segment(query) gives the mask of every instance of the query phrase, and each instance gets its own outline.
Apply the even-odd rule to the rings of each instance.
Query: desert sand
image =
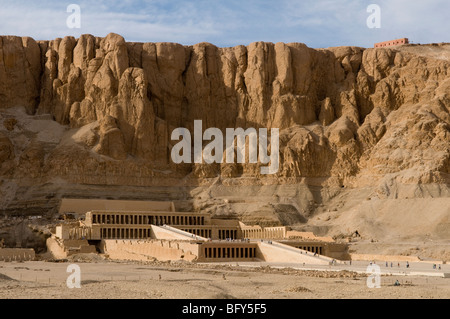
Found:
[[[430,299],[450,299],[450,278],[433,276],[432,265],[427,266],[428,275],[406,275],[399,273],[392,275],[381,275],[381,288],[367,288],[367,274],[333,268],[317,270],[270,267],[266,266],[232,265],[183,263],[177,262],[168,263],[156,262],[112,262],[98,258],[87,263],[80,259],[64,262],[31,261],[19,263],[0,263],[0,299],[104,299],[205,299],[321,299],[325,298],[340,299],[368,298],[409,299],[423,298]],[[81,288],[68,288],[66,282],[68,277],[67,266],[73,263],[79,264],[81,271]],[[400,282],[401,286],[393,286],[396,280]],[[450,270],[450,265],[443,265],[444,269]],[[354,265],[356,270],[363,268]]]

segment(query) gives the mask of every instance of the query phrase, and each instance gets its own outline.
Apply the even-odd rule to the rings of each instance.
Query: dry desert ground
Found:
[[[390,275],[382,274],[380,288],[367,288],[367,274],[326,266],[319,270],[307,269],[281,268],[265,265],[235,264],[192,264],[176,262],[114,262],[100,259],[87,262],[80,259],[64,262],[56,262],[36,261],[0,263],[0,299],[7,299],[143,299],[282,299],[378,299],[382,298],[395,299],[450,299],[450,278],[435,276],[432,272],[427,275],[415,275],[411,273],[406,277],[401,271]],[[80,266],[81,274],[81,288],[68,288],[66,281],[68,277],[67,266],[74,263]],[[398,279],[400,286],[393,285]]]

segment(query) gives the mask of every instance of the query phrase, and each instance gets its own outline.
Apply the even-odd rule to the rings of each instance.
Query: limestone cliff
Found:
[[[439,185],[439,193],[430,196],[447,196],[450,170],[450,45],[410,45],[391,48],[367,49],[356,47],[313,49],[299,43],[253,43],[246,47],[219,48],[206,42],[188,46],[171,43],[127,43],[119,34],[109,34],[105,39],[88,35],[45,41],[9,36],[0,36],[0,188],[2,209],[34,207],[52,207],[51,199],[63,196],[106,196],[99,189],[110,187],[109,197],[127,196],[146,199],[145,187],[195,187],[201,185],[299,185],[331,189],[370,187],[379,198],[428,196],[420,185]],[[280,128],[280,169],[276,175],[260,175],[259,164],[174,164],[169,155],[174,142],[170,140],[171,131],[179,126],[193,130],[194,120],[203,120],[203,128]],[[305,217],[314,208],[309,202],[294,210]],[[178,188],[180,194],[178,199],[189,200],[195,198],[191,190]],[[415,185],[415,190],[399,196],[398,185]],[[194,201],[194,208],[201,209],[212,204],[217,214],[221,205]],[[133,191],[133,187],[144,187],[140,193]]]

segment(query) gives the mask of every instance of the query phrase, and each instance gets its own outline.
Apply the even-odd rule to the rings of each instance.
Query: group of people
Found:
[[[437,269],[437,265],[435,264],[433,264],[433,269]],[[438,268],[440,270],[441,270],[441,266],[439,263]]]
[[[440,270],[442,269],[440,263],[439,265],[435,264],[433,264],[433,269],[436,269]],[[408,261],[406,261],[406,268],[410,268],[410,265]],[[387,266],[385,267],[389,267],[389,265],[387,261],[386,261],[385,265]],[[392,269],[393,265],[393,262],[390,262],[390,266]],[[400,263],[398,263],[397,266],[400,267]],[[369,264],[372,265],[372,262]],[[374,261],[373,263],[375,263]]]
[[[407,260],[406,264],[406,268],[409,268],[410,266],[409,262]],[[387,267],[389,267],[389,265],[387,261],[385,263],[386,268]],[[390,266],[392,269],[393,265],[393,262],[390,262]],[[397,265],[399,269],[400,267],[400,263],[398,261]]]

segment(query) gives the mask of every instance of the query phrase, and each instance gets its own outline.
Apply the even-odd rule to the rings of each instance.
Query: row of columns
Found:
[[[256,247],[204,247],[204,254],[205,258],[237,258],[244,259],[248,258],[250,259],[256,257]]]
[[[251,229],[243,229],[244,238],[265,239],[283,239],[285,236],[285,228],[283,227],[277,227],[275,228]]]
[[[322,251],[323,251],[321,246],[298,246],[297,248],[308,251],[314,253],[316,253],[322,255]]]
[[[237,239],[237,230],[232,230],[220,229],[222,230],[218,230],[218,233],[219,239],[229,239],[227,238],[233,239]]]
[[[151,229],[149,228],[101,228],[100,233],[101,238],[104,239],[142,239],[151,237]]]
[[[69,239],[75,240],[84,239],[89,239],[91,238],[92,230],[91,228],[85,227],[77,227],[69,230]]]
[[[156,225],[204,225],[205,221],[205,216],[196,216],[174,215],[152,215],[130,214],[123,214],[93,213],[92,218],[92,223],[95,224],[136,225],[147,225],[151,224]]]
[[[34,258],[35,257],[31,254],[29,254],[23,253],[25,254],[21,254],[15,255],[17,254],[5,256],[1,255],[0,256],[0,261],[10,261],[8,262],[15,261],[20,261],[33,260]]]
[[[193,234],[197,236],[200,236],[206,238],[211,238],[211,229],[192,228],[191,228],[187,229],[180,229],[182,230]]]

